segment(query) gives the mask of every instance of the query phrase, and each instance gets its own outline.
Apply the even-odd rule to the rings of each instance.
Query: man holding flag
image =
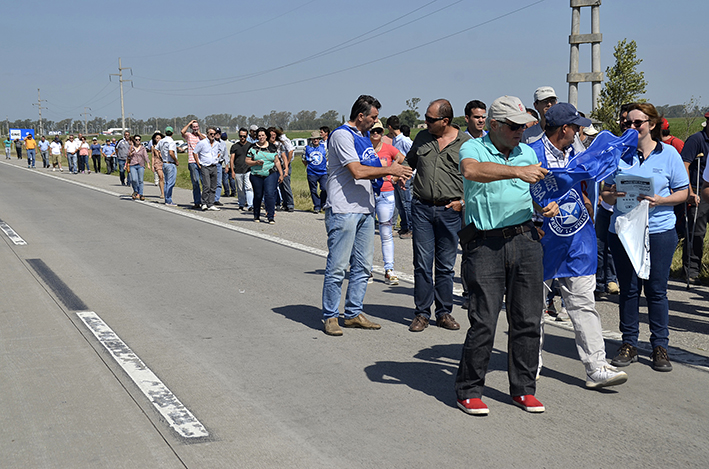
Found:
[[[591,215],[592,204],[581,190],[581,184],[577,183],[565,194],[558,199],[559,214],[554,217],[544,219],[542,245],[544,249],[544,280],[558,278],[569,316],[574,328],[578,353],[586,369],[586,386],[592,389],[622,384],[627,381],[627,374],[607,364],[600,316],[596,310],[594,296],[597,259],[597,243]],[[566,103],[557,103],[545,113],[546,125],[542,138],[530,144],[544,169],[565,168],[574,154],[573,143],[580,126],[588,127],[592,121],[581,116],[573,105]],[[593,177],[602,175],[588,174]]]

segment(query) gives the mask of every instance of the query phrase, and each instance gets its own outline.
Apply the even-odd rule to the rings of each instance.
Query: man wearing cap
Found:
[[[698,175],[702,175],[705,182],[709,180],[709,174],[706,170],[706,160],[709,154],[709,111],[704,116],[706,120],[703,124],[704,128],[700,131],[688,137],[684,145],[681,155],[690,178],[690,193],[687,205],[687,216],[689,223],[689,231],[686,238],[692,238],[692,246],[688,253],[689,240],[684,243],[683,262],[690,283],[699,284],[699,276],[704,245],[704,239],[709,218],[709,198],[701,199],[696,192],[698,179]],[[689,262],[686,261],[689,256]]]
[[[451,315],[453,300],[453,282],[458,240],[458,232],[461,228],[463,212],[463,180],[459,168],[459,152],[462,144],[471,138],[466,134],[452,125],[453,109],[448,100],[440,99],[432,102],[428,107],[425,114],[427,129],[418,133],[404,162],[417,172],[412,185],[411,221],[413,232],[414,292],[415,316],[409,328],[410,332],[421,332],[428,326],[431,315],[431,306],[435,303],[436,326],[450,330],[458,330],[460,326]]]
[[[250,211],[253,209],[253,191],[249,176],[249,167],[245,161],[246,156],[252,144],[248,142],[248,131],[244,128],[239,128],[239,140],[230,148],[230,168],[232,177],[235,179],[238,199],[239,209]]]
[[[163,164],[164,184],[165,205],[172,206],[177,206],[173,202],[172,197],[173,189],[175,185],[178,162],[176,144],[172,136],[175,130],[170,126],[165,127],[165,137],[158,142],[156,148],[160,153]]]
[[[24,143],[27,150],[27,156],[28,168],[35,168],[35,162],[37,142],[34,139],[32,133],[27,133],[29,134],[25,137],[25,141]]]
[[[59,136],[55,136],[53,142],[49,145],[50,150],[52,167],[52,171],[56,171],[56,168],[58,165],[60,172],[64,172],[61,166],[61,162],[62,144],[59,138]]]
[[[180,131],[187,144],[188,164],[192,186],[193,198],[193,208],[197,209],[201,208],[202,192],[200,188],[201,180],[201,171],[199,165],[194,157],[194,147],[201,141],[207,137],[200,132],[197,120],[192,120]]]
[[[397,184],[394,187],[395,205],[401,219],[400,223],[399,238],[404,239],[412,239],[411,222],[411,179],[406,181],[404,188]],[[402,133],[400,127],[400,120],[398,116],[392,115],[387,120],[388,133],[392,136],[392,141],[391,145],[400,151],[402,155],[406,155],[410,149],[413,143],[411,139]]]
[[[540,118],[539,122],[525,130],[522,138],[522,142],[528,144],[541,138],[543,134],[546,123],[544,116],[547,110],[552,106],[557,103],[557,97],[553,88],[549,86],[543,86],[536,89],[534,93],[534,103],[533,105],[539,114]]]
[[[662,142],[672,146],[680,153],[682,152],[684,146],[684,142],[680,139],[672,135],[671,136],[669,123],[666,118],[662,117],[661,126]]]
[[[568,314],[574,329],[577,351],[586,370],[586,386],[593,389],[622,384],[628,379],[626,373],[620,372],[606,361],[605,347],[600,316],[595,307],[594,291],[596,286],[597,243],[592,221],[592,203],[583,193],[579,184],[571,193],[557,202],[563,209],[560,214],[544,224],[544,232],[550,237],[545,239],[545,255],[551,255],[546,249],[555,250],[558,256],[560,249],[565,249],[564,268],[556,272],[561,294],[565,302]],[[581,116],[573,105],[566,103],[557,103],[545,113],[546,126],[542,138],[530,144],[543,168],[564,168],[575,153],[572,144],[581,127],[591,126],[591,120]],[[561,237],[571,240],[569,244],[553,243]]]
[[[111,174],[115,169],[115,147],[108,138],[103,146],[102,144],[101,153],[104,158],[106,165],[106,174]]]
[[[257,142],[258,140],[257,134],[259,126],[252,124],[249,128],[249,135],[247,138],[247,142],[252,144]]]
[[[488,135],[465,142],[460,149],[460,165],[465,187],[466,228],[461,231],[461,247],[469,252],[466,277],[471,295],[468,315],[471,326],[467,332],[455,386],[459,408],[469,414],[484,415],[490,412],[481,399],[494,340],[497,318],[505,300],[509,326],[508,345],[508,376],[513,403],[530,412],[544,412],[544,407],[535,397],[540,338],[540,326],[543,304],[543,283],[542,248],[537,230],[532,222],[533,206],[529,186],[544,178],[548,170],[541,167],[533,150],[520,142],[526,124],[533,120],[519,99],[511,96],[504,96],[494,101],[488,111]],[[558,206],[552,203],[543,209],[543,216],[552,217],[558,213]]]
[[[327,161],[326,156],[327,150],[321,139],[320,133],[316,131],[312,131],[309,144],[306,147],[302,159],[303,163],[306,167],[306,173],[312,201],[313,203],[313,211],[318,214],[327,200],[326,183],[327,185]],[[318,184],[320,191],[318,194]]]
[[[328,254],[323,284],[322,307],[325,334],[340,337],[343,333],[338,322],[343,280],[349,263],[349,278],[344,311],[344,326],[372,330],[380,329],[381,325],[371,322],[363,313],[363,302],[372,265],[374,242],[374,224],[375,196],[371,180],[378,179],[390,175],[405,179],[411,176],[411,169],[393,162],[390,166],[382,167],[369,138],[369,131],[377,120],[381,105],[377,99],[368,95],[360,95],[352,107],[349,121],[333,131],[328,140],[328,163],[327,200],[325,208],[325,221],[328,237]]]

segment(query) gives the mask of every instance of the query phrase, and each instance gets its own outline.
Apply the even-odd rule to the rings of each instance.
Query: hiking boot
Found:
[[[610,365],[606,365],[599,368],[589,375],[587,372],[586,387],[588,388],[595,389],[610,386],[619,385],[625,383],[627,380],[627,374]]]
[[[325,334],[333,336],[342,336],[343,332],[339,325],[337,317],[333,317],[325,320],[324,329]]]
[[[664,347],[660,346],[656,346],[653,350],[651,357],[653,361],[652,367],[655,371],[666,372],[672,371],[673,368],[669,360],[668,356],[667,351]]]
[[[414,332],[420,332],[427,328],[429,324],[429,319],[428,319],[421,315],[416,315],[409,328],[409,331]]]
[[[353,328],[359,328],[377,330],[381,328],[381,326],[368,320],[364,315],[360,313],[359,315],[353,318],[344,320],[344,327]]]
[[[611,365],[618,367],[622,367],[627,366],[632,363],[638,361],[637,348],[632,346],[627,343],[623,343],[619,349],[616,356],[611,360]]]

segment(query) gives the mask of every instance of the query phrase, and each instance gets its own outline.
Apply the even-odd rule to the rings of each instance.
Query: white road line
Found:
[[[10,240],[12,240],[15,245],[27,245],[27,242],[21,237],[4,221],[0,220],[0,229],[7,235]]]
[[[76,312],[78,316],[135,383],[175,431],[184,438],[202,438],[210,435],[204,427],[195,417],[161,381],[94,311],[87,312]]]

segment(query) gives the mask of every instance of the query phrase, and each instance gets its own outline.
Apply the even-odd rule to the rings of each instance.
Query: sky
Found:
[[[449,98],[459,116],[468,100],[479,99],[488,104],[501,95],[514,95],[531,107],[535,88],[544,85],[553,86],[561,102],[568,100],[569,37],[571,26],[570,0],[512,0],[500,1],[432,0],[344,1],[306,0],[218,3],[210,10],[205,2],[177,0],[168,3],[125,0],[119,2],[73,1],[57,2],[28,0],[5,5],[2,29],[8,57],[0,71],[2,90],[0,119],[38,119],[37,89],[41,90],[43,118],[57,121],[67,118],[120,117],[120,98],[117,77],[119,56],[124,70],[125,110],[127,118],[173,117],[194,114],[201,118],[211,114],[262,116],[273,111],[336,111],[345,117],[359,94],[370,94],[381,100],[381,115],[399,114],[413,96],[421,99],[418,110],[422,114],[430,100]],[[646,99],[656,105],[682,104],[694,96],[705,106],[709,101],[709,93],[705,93],[709,64],[705,38],[709,4],[706,0],[604,0],[600,8],[602,71],[614,64],[613,48],[621,39],[636,40],[647,85]],[[579,110],[591,111],[591,83],[579,85]],[[580,72],[591,72],[590,45],[581,45]],[[581,33],[590,33],[590,8],[582,8]],[[29,15],[36,18],[33,24],[23,19]]]

